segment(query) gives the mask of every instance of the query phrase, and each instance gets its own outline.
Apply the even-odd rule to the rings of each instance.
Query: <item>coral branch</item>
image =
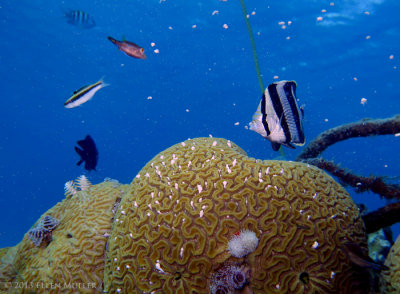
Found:
[[[362,218],[365,224],[367,233],[371,233],[376,231],[382,228],[390,226],[400,221],[400,203],[392,203],[384,207],[372,212],[362,216]]]
[[[370,119],[363,119],[357,122],[339,126],[328,130],[322,133],[309,144],[299,155],[296,160],[299,161],[310,158],[314,158],[318,156],[326,149],[330,146],[338,142],[357,137],[365,137],[377,135],[386,135],[400,133],[400,114],[393,117],[385,119],[378,119],[374,120]]]
[[[354,174],[349,170],[342,168],[333,162],[325,160],[319,157],[322,152],[330,146],[338,142],[352,138],[394,134],[400,133],[400,114],[393,117],[385,119],[364,119],[360,121],[336,127],[328,130],[322,133],[309,144],[299,155],[296,160],[304,162],[318,167],[328,172],[339,179],[343,185],[349,185],[355,188],[356,192],[364,192],[369,190],[382,196],[388,199],[396,198],[400,200],[400,185],[385,183],[383,177],[373,176],[365,177]],[[385,227],[390,226],[400,221],[400,203],[394,203],[363,216],[367,231],[369,233],[373,232]]]
[[[321,158],[313,158],[311,159],[303,160],[303,162],[316,166],[328,172],[339,179],[340,182],[344,185],[348,185],[356,188],[356,192],[364,192],[369,190],[382,196],[388,199],[400,198],[400,186],[392,184],[385,183],[381,177],[372,176],[368,177],[365,177],[354,174],[350,171],[340,167],[333,162],[325,160]]]

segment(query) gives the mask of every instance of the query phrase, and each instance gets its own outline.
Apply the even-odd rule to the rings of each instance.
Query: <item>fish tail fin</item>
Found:
[[[67,16],[71,11],[71,9],[66,9],[62,7],[60,7],[61,12],[62,12],[64,17],[68,17]]]
[[[99,81],[101,84],[103,89],[103,87],[106,87],[111,85],[111,84],[104,82],[104,77],[106,76],[102,76]]]

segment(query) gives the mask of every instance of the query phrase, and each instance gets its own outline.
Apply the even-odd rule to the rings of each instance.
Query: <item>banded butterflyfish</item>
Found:
[[[295,147],[291,144],[298,145],[304,145],[305,139],[302,120],[303,122],[304,113],[303,108],[297,105],[296,90],[297,85],[295,81],[279,81],[271,84],[267,87],[263,95],[257,110],[253,116],[252,120],[249,124],[249,129],[258,133],[265,138],[271,141],[272,147],[274,151],[278,151],[281,145],[294,149]]]

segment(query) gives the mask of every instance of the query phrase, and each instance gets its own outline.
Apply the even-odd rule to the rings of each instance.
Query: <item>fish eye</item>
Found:
[[[144,53],[144,48],[141,48],[140,51],[142,53]]]

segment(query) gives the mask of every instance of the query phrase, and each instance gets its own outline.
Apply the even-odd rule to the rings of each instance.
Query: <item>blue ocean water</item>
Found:
[[[272,151],[269,141],[245,128],[257,108],[261,96],[248,35],[239,0],[203,0],[197,1],[168,0],[116,1],[0,1],[0,127],[0,247],[15,245],[43,213],[64,198],[64,184],[84,173],[95,184],[108,177],[128,184],[151,157],[170,146],[189,138],[210,135],[229,139],[241,146],[250,156],[262,159],[275,159],[281,154]],[[366,118],[386,118],[400,113],[400,37],[399,0],[288,1],[276,0],[265,1],[245,0],[254,34],[264,85],[284,79],[297,81],[297,94],[301,104],[305,104],[305,129],[307,142],[329,128]],[[382,136],[339,143],[324,152],[323,156],[366,176],[371,174],[395,177],[400,175],[399,136]],[[74,149],[77,140],[83,139],[88,133],[92,136],[100,150],[97,171],[88,172],[76,164],[79,158]],[[73,91],[85,85],[95,82],[102,77],[111,85],[99,91],[92,100],[77,108],[65,109],[63,104]],[[126,56],[107,40],[107,36],[131,41],[143,46],[148,58],[140,60]],[[97,25],[90,29],[83,29],[67,23],[62,12],[68,9],[85,11],[94,18]],[[349,192],[357,202],[365,202],[371,210],[387,203],[374,193],[357,194],[349,187]],[[286,160],[294,160],[302,148],[294,150],[285,149]],[[368,101],[361,105],[362,97]]]

